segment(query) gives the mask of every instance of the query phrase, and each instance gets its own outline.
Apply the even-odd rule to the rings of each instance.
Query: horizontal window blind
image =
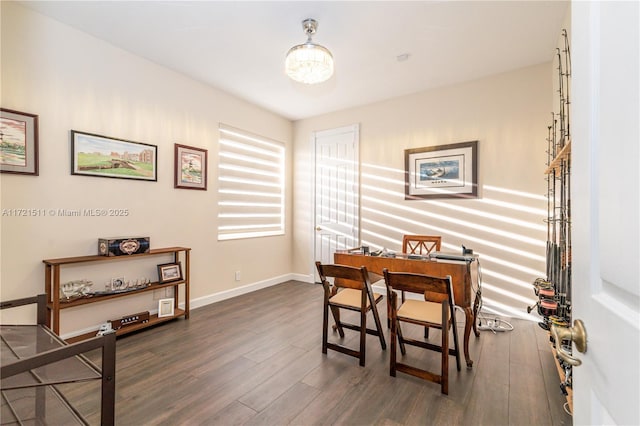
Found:
[[[218,240],[224,240],[279,235],[284,234],[285,149],[284,144],[221,124],[219,128],[220,134],[219,145],[218,228]]]

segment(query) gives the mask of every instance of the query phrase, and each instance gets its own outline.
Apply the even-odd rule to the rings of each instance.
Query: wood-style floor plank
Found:
[[[254,417],[248,420],[245,424],[250,425],[265,425],[288,424],[310,403],[311,403],[320,392],[319,390],[300,382],[296,382],[285,392],[269,404]]]
[[[571,418],[562,408],[565,400],[559,389],[559,381],[548,345],[548,335],[534,323],[514,320],[514,331],[499,333],[483,332],[479,338],[471,334],[469,350],[475,366],[468,370],[462,354],[462,370],[457,372],[454,356],[449,361],[449,395],[441,395],[439,385],[400,373],[394,378],[389,375],[390,332],[386,325],[386,300],[378,305],[388,349],[382,350],[377,336],[367,335],[366,367],[360,367],[356,358],[330,350],[326,355],[321,353],[322,302],[323,290],[319,285],[291,281],[193,310],[189,320],[180,319],[119,338],[117,342],[116,425],[382,425],[386,426],[438,424],[457,425],[571,425]],[[66,387],[73,401],[93,424],[99,424],[98,387],[90,382]],[[440,353],[409,347],[406,362],[438,373],[440,366]],[[347,329],[343,340],[330,329],[330,339],[353,348],[358,348],[358,333]],[[422,338],[423,329],[408,326],[402,328],[407,337]],[[439,343],[440,331],[431,329],[430,341]],[[342,318],[357,323],[358,317],[345,312]],[[458,325],[461,348],[463,343],[463,320]],[[367,326],[375,327],[370,313]],[[99,359],[99,353],[90,353],[91,359]]]

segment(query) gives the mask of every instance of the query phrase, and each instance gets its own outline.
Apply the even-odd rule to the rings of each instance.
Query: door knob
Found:
[[[559,327],[554,324],[551,328],[551,333],[554,338],[557,352],[559,357],[572,366],[579,366],[583,362],[579,359],[575,358],[564,349],[562,347],[562,340],[569,340],[574,342],[577,352],[585,353],[587,349],[587,335],[582,320],[575,320],[572,327]]]
[[[318,226],[314,229],[317,231],[321,231],[323,229],[319,226]]]

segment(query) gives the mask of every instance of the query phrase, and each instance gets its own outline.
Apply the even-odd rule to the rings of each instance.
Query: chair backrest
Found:
[[[450,276],[444,277],[435,277],[421,274],[398,272],[390,272],[385,268],[383,271],[385,282],[389,290],[403,291],[421,294],[428,293],[433,296],[429,298],[429,301],[440,302],[446,299],[451,299],[451,293]]]
[[[453,297],[451,281],[451,276],[441,277],[436,277],[420,274],[397,272],[391,272],[384,268],[383,273],[388,293],[389,298],[395,298],[395,291],[402,291],[423,294],[426,301],[441,303],[445,301],[449,305],[451,318],[455,317]]]
[[[329,284],[327,278],[334,278],[334,286],[339,287],[349,288],[361,290],[365,288],[370,288],[370,283],[368,273],[365,266],[357,267],[344,265],[330,264],[321,264],[321,262],[316,262],[316,266],[321,280],[324,285]]]
[[[431,253],[433,251],[440,251],[441,247],[441,236],[413,235],[403,235],[403,253],[410,254],[419,254],[423,255]]]

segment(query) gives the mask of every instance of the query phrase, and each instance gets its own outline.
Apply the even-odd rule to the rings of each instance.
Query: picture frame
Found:
[[[95,134],[71,130],[71,174],[98,177],[153,181],[157,181],[157,146],[149,144],[104,136]]]
[[[158,318],[167,317],[174,317],[174,298],[166,298],[164,299],[159,299],[158,304]]]
[[[4,108],[0,108],[0,172],[18,174],[38,176],[39,172],[38,119],[38,115]]]
[[[112,278],[111,281],[111,290],[113,291],[118,290],[122,290],[126,288],[126,283],[125,278],[126,277],[122,276],[120,277]]]
[[[182,275],[181,264],[180,262],[174,262],[172,263],[168,263],[157,265],[158,271],[158,282],[163,283],[181,280],[183,279]]]
[[[478,141],[471,141],[458,143],[405,150],[405,200],[411,200],[445,198],[478,198],[477,165],[477,149]]]
[[[208,169],[207,156],[207,150],[175,143],[174,162],[174,188],[201,190],[207,190],[207,173]]]

